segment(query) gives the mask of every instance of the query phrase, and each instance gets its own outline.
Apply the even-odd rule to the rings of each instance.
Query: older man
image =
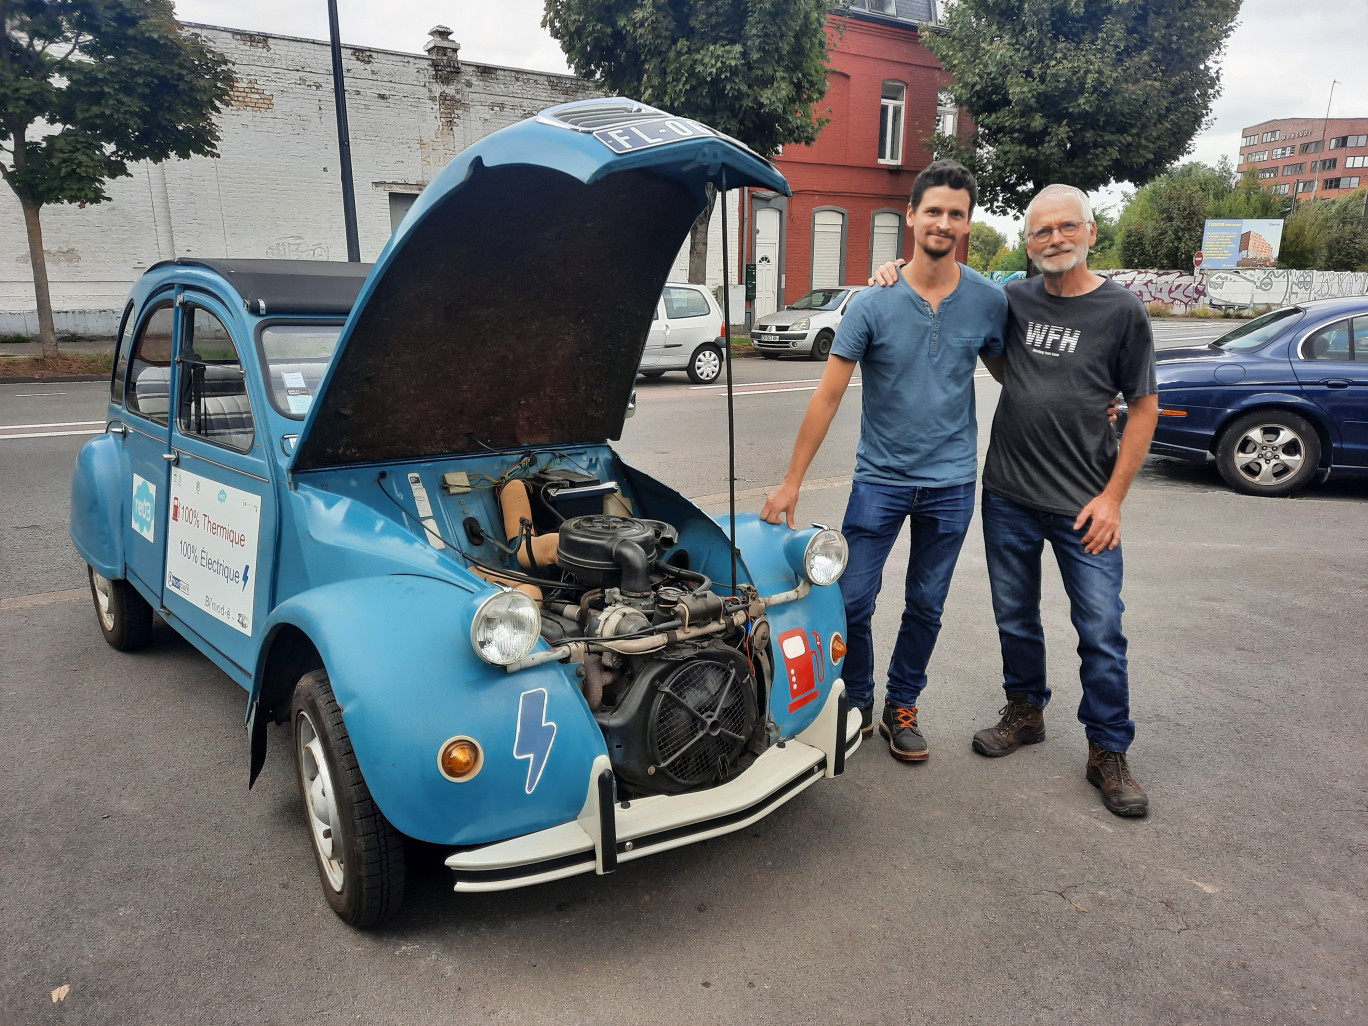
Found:
[[[1085,193],[1066,185],[1049,185],[1034,198],[1026,213],[1026,253],[1042,274],[1007,285],[1009,316],[1004,357],[984,361],[1003,385],[983,474],[982,518],[994,611],[1000,635],[1006,703],[997,725],[974,734],[973,749],[995,758],[1045,738],[1043,711],[1050,698],[1040,608],[1042,551],[1048,541],[1060,570],[1078,637],[1083,698],[1078,711],[1089,745],[1085,778],[1100,789],[1105,807],[1119,816],[1145,816],[1149,799],[1128,766],[1126,754],[1136,732],[1129,706],[1126,639],[1122,631],[1121,505],[1146,452],[1158,415],[1152,336],[1146,311],[1134,294],[1087,269],[1087,255],[1098,231]],[[1095,412],[1118,392],[1129,402],[1129,420],[1119,448],[1113,430]]]

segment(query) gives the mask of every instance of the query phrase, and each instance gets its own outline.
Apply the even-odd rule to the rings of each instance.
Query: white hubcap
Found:
[[[308,714],[301,711],[298,729],[299,767],[305,800],[306,811],[315,848],[330,885],[336,892],[341,892],[345,877],[341,841],[338,830],[339,815],[322,742]]]
[[[717,353],[711,350],[706,350],[698,355],[695,359],[695,370],[698,376],[705,380],[713,380],[720,372],[721,360]]]

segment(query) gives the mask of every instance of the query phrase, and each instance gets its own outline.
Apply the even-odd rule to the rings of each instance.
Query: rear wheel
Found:
[[[112,580],[104,577],[88,566],[90,586],[100,628],[107,643],[118,651],[131,651],[144,647],[148,642],[152,625],[153,611],[149,603],[125,580]]]
[[[641,377],[648,380],[654,380],[662,377],[665,372],[658,370],[640,372]]]
[[[822,330],[815,338],[809,355],[811,360],[824,361],[828,359],[834,337],[833,333],[828,330]]]
[[[326,672],[318,669],[302,677],[292,699],[292,728],[297,775],[325,899],[339,917],[359,929],[375,925],[400,907],[405,883],[404,839],[376,806],[362,775]]]
[[[1283,410],[1254,411],[1234,421],[1222,435],[1217,450],[1217,466],[1224,480],[1233,488],[1246,494],[1277,497],[1289,495],[1308,485],[1317,475],[1321,454],[1320,439],[1314,427],[1302,416]]]
[[[694,351],[687,370],[690,380],[697,384],[709,384],[716,380],[720,375],[722,367],[722,354],[718,347],[712,344],[703,344]]]

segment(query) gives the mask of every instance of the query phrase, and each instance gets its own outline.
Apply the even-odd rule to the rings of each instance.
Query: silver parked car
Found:
[[[789,355],[802,355],[814,360],[827,360],[839,324],[855,295],[867,286],[843,286],[813,290],[783,310],[761,317],[752,330],[752,345],[766,359]]]
[[[712,294],[701,284],[670,283],[665,286],[653,317],[637,373],[647,378],[656,378],[671,370],[684,370],[695,384],[708,384],[718,379],[724,366],[724,337],[723,314]]]

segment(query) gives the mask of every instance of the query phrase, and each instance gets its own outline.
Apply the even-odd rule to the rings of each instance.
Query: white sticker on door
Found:
[[[167,589],[214,618],[249,636],[252,632],[261,500],[258,495],[173,467],[167,535]]]
[[[131,528],[149,542],[155,542],[156,508],[156,486],[134,472],[131,507]]]

